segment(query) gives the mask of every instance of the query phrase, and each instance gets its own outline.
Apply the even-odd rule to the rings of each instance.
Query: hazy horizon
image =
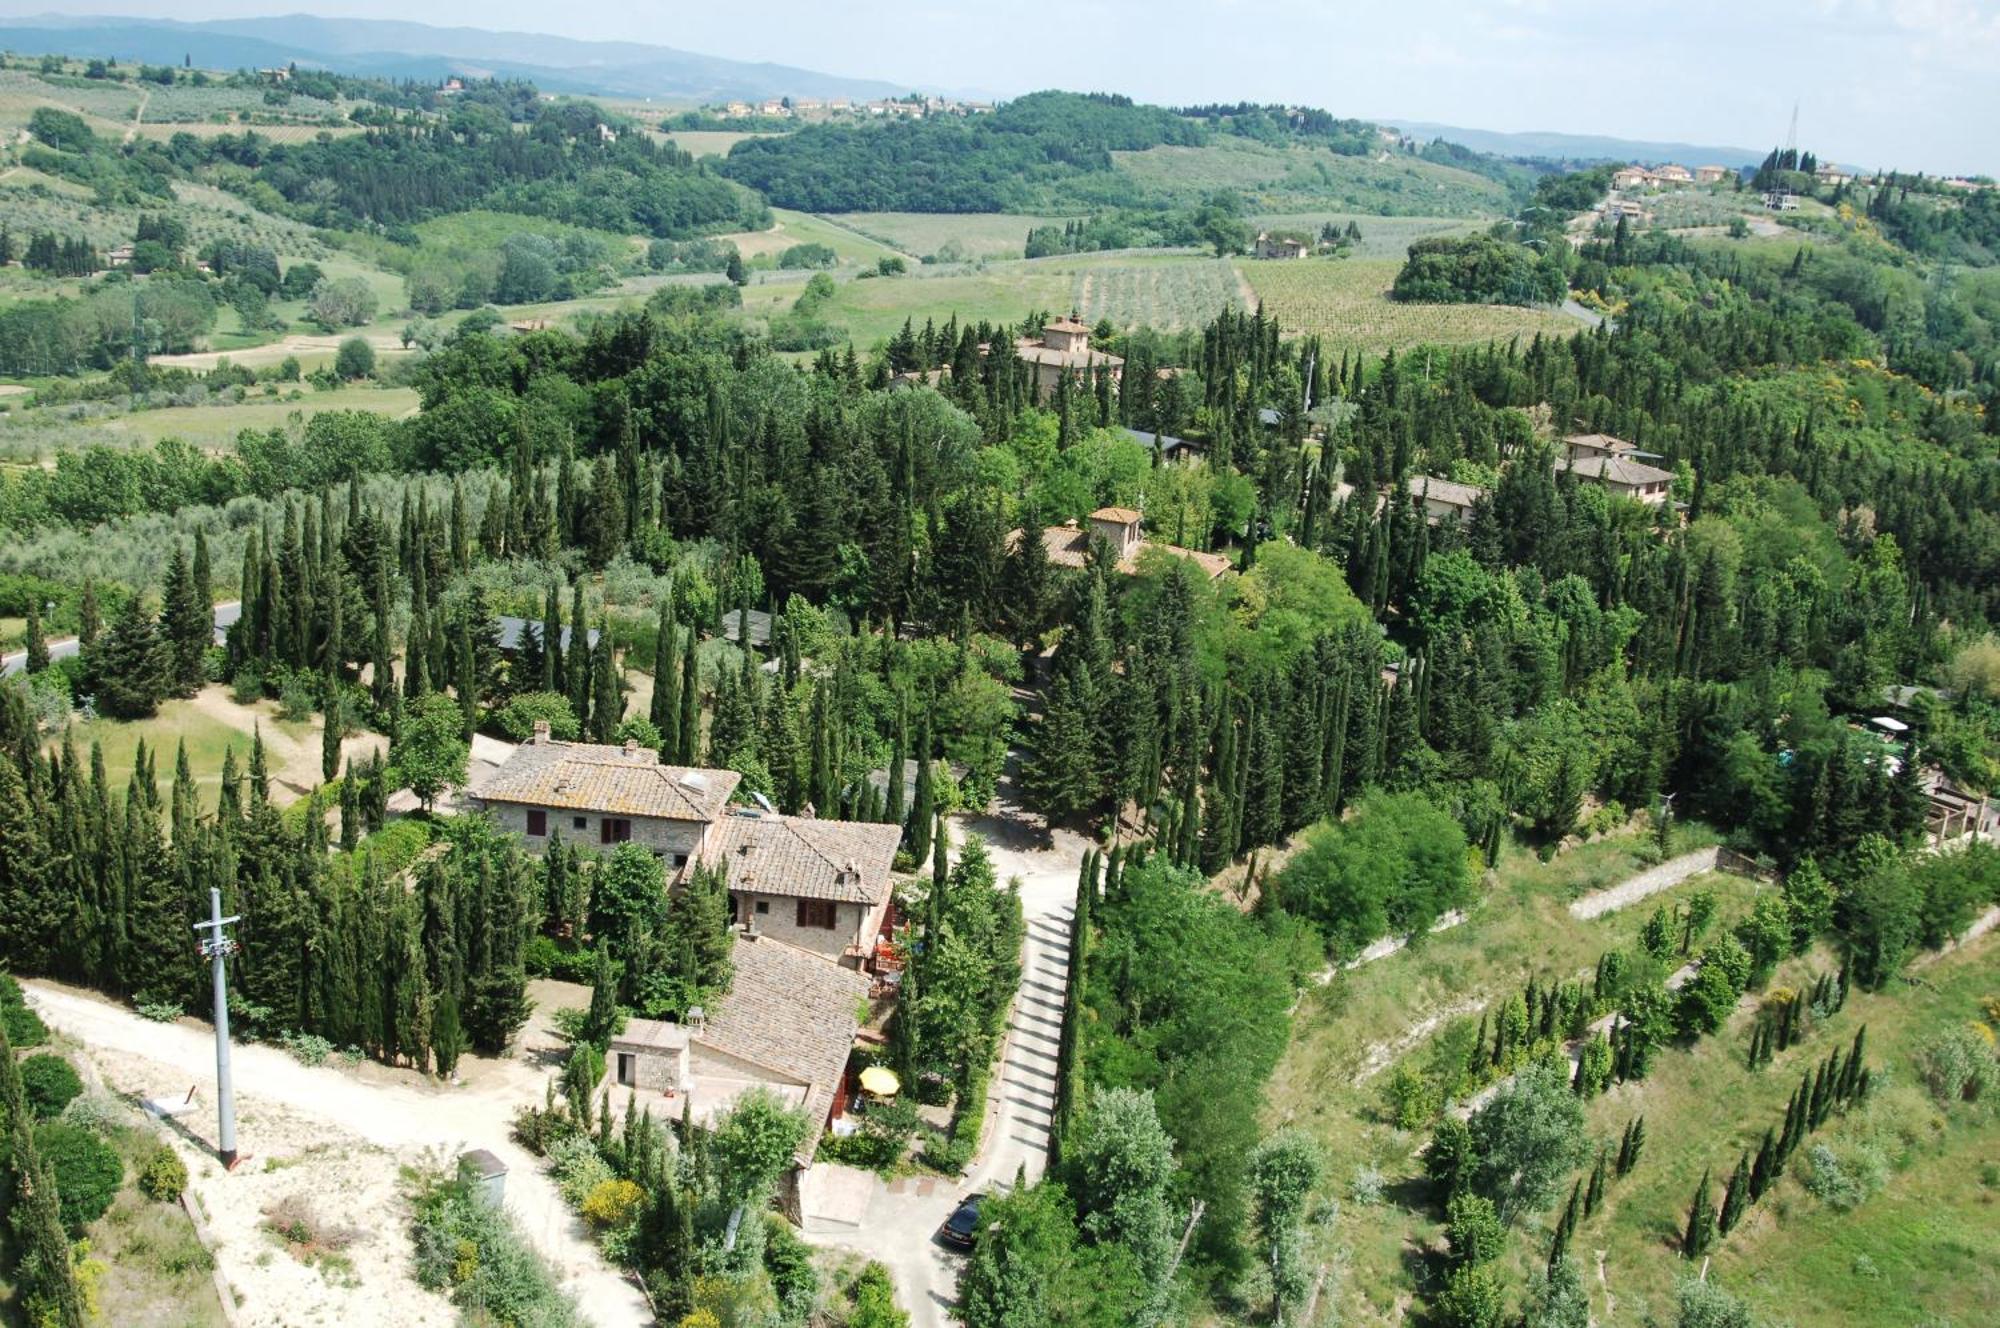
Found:
[[[516,0],[434,0],[416,16],[408,4],[347,0],[336,11],[271,0],[70,0],[60,13],[193,20],[307,13],[649,43],[733,59],[792,65],[830,74],[1006,96],[1046,87],[1119,92],[1159,104],[1246,100],[1311,104],[1343,116],[1424,121],[1506,132],[1547,131],[1761,149],[1782,142],[1796,101],[1800,146],[1828,159],[1864,168],[2000,174],[2000,145],[1979,128],[2000,118],[2000,6],[1976,0],[1774,0],[1758,5],[1642,0],[1613,9],[1593,0],[1501,0],[1481,5],[1415,0],[1390,9],[1344,5],[1281,13],[1240,0],[1079,0],[1040,23],[998,17],[990,4],[951,0],[906,4],[864,19],[861,6],[767,0],[754,27],[740,23],[740,11],[692,7],[667,17],[624,6],[582,4],[554,10]],[[49,1],[0,0],[0,16],[56,13]]]

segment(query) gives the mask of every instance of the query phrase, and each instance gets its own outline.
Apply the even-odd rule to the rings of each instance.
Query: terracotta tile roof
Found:
[[[1412,475],[1406,478],[1407,489],[1412,495],[1456,507],[1470,508],[1474,502],[1486,492],[1483,488],[1439,477]]]
[[[878,905],[891,890],[891,869],[902,831],[894,825],[753,814],[740,811],[723,819],[720,853],[730,888],[797,898]]]
[[[1072,318],[1059,318],[1046,325],[1044,330],[1050,330],[1069,333],[1082,333],[1087,334],[1092,331],[1092,326]]]
[[[1142,519],[1142,514],[1134,510],[1120,507],[1108,506],[1089,513],[1092,521],[1105,521],[1120,524],[1130,524],[1138,522]]]
[[[806,1107],[811,1127],[796,1157],[809,1165],[838,1088],[859,1027],[857,1008],[870,992],[870,979],[827,959],[768,937],[739,936],[733,948],[734,979],[730,992],[707,1013],[706,1029],[693,1040],[724,1054],[807,1085]]]
[[[1628,441],[1601,433],[1568,435],[1564,441],[1569,446],[1586,446],[1612,453],[1621,453],[1635,451],[1636,445]]]
[[[742,776],[733,771],[663,766],[651,749],[537,739],[524,744],[478,789],[478,800],[483,803],[496,802],[683,821],[711,822],[721,814]]]
[[[1611,484],[1634,486],[1672,482],[1675,477],[1673,473],[1621,457],[1596,456],[1583,458],[1567,463],[1566,467],[1581,477]]]
[[[1087,567],[1091,532],[1071,524],[1043,528],[1041,535],[1048,558],[1052,565],[1075,569]],[[1226,556],[1187,549],[1151,540],[1143,540],[1134,552],[1120,561],[1118,570],[1129,575],[1136,571],[1139,558],[1148,550],[1157,550],[1193,561],[1212,580],[1231,568],[1231,562]],[[1008,533],[1006,545],[1011,552],[1022,536],[1022,531],[1016,530]]]

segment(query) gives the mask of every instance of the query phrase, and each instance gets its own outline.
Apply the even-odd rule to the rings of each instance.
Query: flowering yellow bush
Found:
[[[581,1207],[582,1214],[596,1226],[607,1228],[623,1226],[629,1221],[643,1198],[643,1192],[635,1183],[621,1178],[601,1181],[588,1193]]]

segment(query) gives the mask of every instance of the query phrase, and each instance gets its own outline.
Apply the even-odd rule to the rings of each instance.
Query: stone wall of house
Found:
[[[633,1087],[643,1093],[663,1093],[680,1090],[685,1079],[684,1054],[670,1052],[657,1048],[630,1050],[622,1049],[614,1043],[607,1057],[607,1081],[613,1088],[615,1098],[617,1088],[621,1086],[618,1075],[620,1058],[629,1054],[633,1059]]]
[[[757,931],[785,943],[837,960],[849,946],[861,943],[867,910],[860,903],[834,903],[835,925],[832,929],[798,925],[798,901],[792,896],[768,895],[738,890],[732,892],[736,901],[738,922],[755,923]],[[766,906],[764,912],[757,911],[760,904]]]
[[[668,859],[670,866],[682,858],[696,856],[702,849],[710,827],[704,823],[633,816],[625,818],[631,822],[631,840]],[[547,826],[552,835],[559,832],[567,843],[580,847],[602,850],[600,822],[604,818],[597,812],[547,808]],[[545,847],[549,837],[527,835],[527,807],[509,803],[488,804],[486,811],[500,828],[522,834],[528,850],[539,853]]]

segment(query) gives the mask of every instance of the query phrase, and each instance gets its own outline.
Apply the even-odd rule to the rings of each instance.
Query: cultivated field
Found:
[[[935,256],[949,244],[956,243],[960,257],[968,260],[1022,257],[1029,229],[1046,224],[1060,224],[1065,217],[998,213],[939,214],[903,213],[850,213],[829,215],[829,219],[912,255]]]
[[[1202,147],[1163,146],[1140,152],[1113,152],[1117,174],[1151,194],[1185,200],[1211,190],[1232,189],[1243,195],[1253,211],[1290,212],[1322,208],[1363,213],[1423,216],[1497,216],[1508,210],[1507,193],[1498,183],[1472,173],[1403,156],[1382,158],[1346,157],[1318,147],[1274,147],[1239,139],[1223,139]],[[1088,177],[1077,186],[1080,199],[1089,195]]]
[[[183,132],[199,138],[209,138],[229,134],[253,133],[276,144],[293,144],[310,142],[322,134],[343,137],[367,132],[365,126],[342,122],[303,124],[267,124],[228,122],[163,122],[150,119],[134,127],[137,137],[164,142]]]
[[[738,143],[747,139],[772,136],[751,133],[722,131],[688,131],[682,130],[656,131],[659,137],[696,156],[725,156]]]
[[[1387,293],[1400,266],[1399,260],[1357,258],[1278,261],[1238,260],[1237,268],[1287,333],[1316,333],[1325,339],[1330,350],[1374,352],[1423,344],[1452,345],[1571,333],[1581,324],[1559,312],[1509,306],[1402,304],[1390,300]]]
[[[1317,237],[1322,226],[1329,223],[1344,229],[1351,221],[1362,231],[1362,239],[1352,252],[1352,257],[1405,259],[1411,241],[1429,236],[1466,234],[1480,228],[1480,223],[1461,218],[1405,216],[1382,216],[1345,212],[1303,211],[1259,214],[1248,218],[1253,230],[1294,231]]]
[[[1181,255],[1169,257],[1135,257],[1123,262],[1083,263],[1072,272],[1070,306],[1090,323],[1105,319],[1122,329],[1146,326],[1165,331],[1204,326],[1224,310],[1246,308],[1243,290],[1233,266],[1227,260]]]
[[[775,261],[787,248],[806,243],[821,243],[833,248],[841,262],[872,266],[879,258],[886,256],[906,256],[892,246],[850,230],[836,221],[784,209],[773,209],[774,225],[768,230],[737,233],[719,237],[734,243],[746,261],[766,256]]]

